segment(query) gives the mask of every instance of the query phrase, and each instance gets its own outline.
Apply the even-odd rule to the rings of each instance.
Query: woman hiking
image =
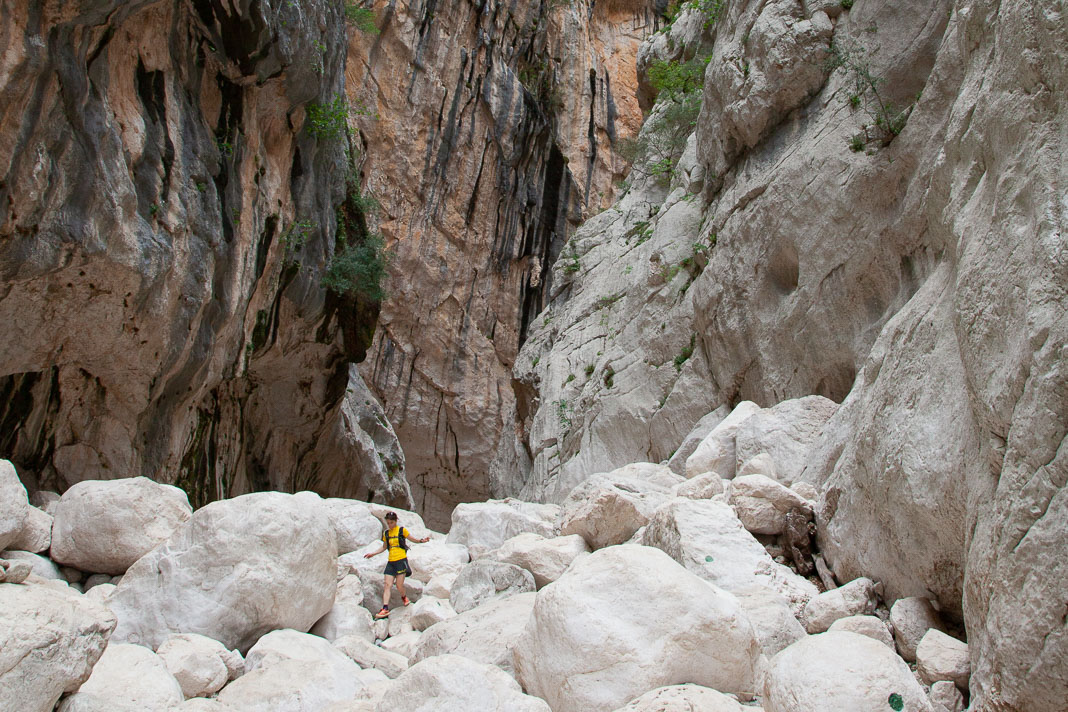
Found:
[[[395,580],[403,605],[407,606],[410,602],[405,594],[404,583],[405,576],[412,573],[407,561],[407,541],[413,541],[417,543],[425,543],[429,541],[429,536],[421,539],[411,537],[410,533],[407,529],[398,526],[397,513],[390,511],[385,516],[387,530],[383,532],[381,545],[377,550],[364,554],[365,558],[370,558],[389,549],[388,560],[384,572],[383,608],[373,617],[377,620],[389,617],[389,602],[392,584]]]

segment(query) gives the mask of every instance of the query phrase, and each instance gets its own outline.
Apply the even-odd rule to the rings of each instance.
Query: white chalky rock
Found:
[[[928,630],[933,629],[941,630],[942,626],[937,612],[927,598],[908,597],[897,600],[890,609],[890,621],[899,654],[908,662],[915,662],[918,645]]]
[[[744,527],[729,505],[721,501],[677,499],[663,506],[657,511],[643,535],[642,543],[661,549],[691,572],[729,592],[744,592],[755,586],[763,586],[785,598],[790,604],[796,615],[818,591],[812,583],[772,559],[765,549]]]
[[[876,602],[875,583],[866,578],[858,578],[840,587],[820,594],[812,599],[805,608],[802,620],[808,633],[812,634],[824,632],[838,619],[851,616],[871,614],[875,610]]]
[[[117,587],[113,584],[108,583],[104,584],[98,584],[85,592],[85,597],[101,604],[105,604]]]
[[[410,659],[419,643],[423,633],[414,630],[410,630],[396,635],[392,635],[385,640],[381,641],[380,645],[383,649],[400,655],[406,658]]]
[[[735,437],[740,426],[749,418],[763,409],[751,401],[743,401],[701,441],[693,453],[686,461],[685,474],[689,478],[711,471],[726,479],[732,479],[736,471],[736,460]]]
[[[197,633],[219,640],[225,647],[246,650],[268,631],[284,628],[307,630],[331,608],[336,590],[336,545],[334,532],[315,495],[262,492],[214,502],[200,509],[168,542],[141,558],[129,570],[107,603],[120,619],[113,638],[158,647],[173,633]]]
[[[23,561],[30,565],[33,574],[42,578],[57,581],[66,581],[66,580],[59,568],[49,559],[45,557],[25,551],[4,551],[0,553],[0,559],[4,559],[10,561]]]
[[[93,480],[76,483],[65,492],[55,509],[52,533],[51,557],[54,561],[94,573],[122,574],[137,560],[167,539],[190,518],[192,511],[185,492],[174,486],[160,484],[143,477],[107,481]]]
[[[725,405],[721,405],[713,411],[702,417],[685,437],[679,447],[670,458],[667,465],[674,473],[685,476],[685,462],[693,453],[702,441],[729,413],[729,408]]]
[[[169,637],[156,651],[168,670],[178,682],[185,698],[206,697],[215,693],[223,687],[231,677],[226,662],[231,653],[221,643],[205,636],[193,634],[180,634]]]
[[[602,475],[595,475],[573,489],[564,500],[560,531],[562,535],[580,535],[593,550],[626,542],[642,527],[646,525],[656,509],[671,498],[670,491],[675,485],[666,486],[632,478],[617,476],[615,472]]]
[[[448,619],[426,630],[418,642],[410,657],[412,664],[436,655],[456,654],[499,667],[510,673],[514,671],[513,650],[526,625],[534,606],[536,593],[530,592],[490,602],[475,609]]]
[[[573,535],[547,538],[531,533],[525,533],[509,539],[492,556],[499,561],[519,566],[533,574],[535,586],[539,589],[559,578],[571,563],[578,557],[589,553],[589,549],[584,539],[578,535]]]
[[[616,710],[616,712],[708,712],[762,712],[757,708],[741,705],[735,698],[710,688],[691,684],[683,684],[662,687],[649,691]]]
[[[364,669],[371,669],[380,670],[390,679],[397,677],[409,667],[409,660],[401,655],[384,649],[358,636],[347,636],[336,640],[332,643],[336,648]]]
[[[109,636],[117,623],[115,617],[106,607],[88,600],[73,591],[58,590],[42,585],[0,583],[0,709],[22,712],[51,712],[62,693],[75,691],[89,676],[94,665],[103,653]]]
[[[777,480],[787,485],[795,482],[810,459],[810,452],[827,422],[839,407],[835,402],[822,396],[813,395],[781,402],[756,414],[739,425],[735,436],[736,460],[739,465],[762,453],[766,453],[775,464],[775,471],[762,473],[770,476],[774,474]]]
[[[866,636],[848,632],[828,632],[805,637],[782,651],[771,660],[765,679],[763,705],[765,712],[798,712],[812,710],[847,710],[868,711],[897,709],[903,712],[932,712],[927,696],[904,661],[886,646]]]
[[[159,656],[150,649],[137,645],[124,644],[111,642],[107,647],[87,679],[76,692],[63,700],[57,708],[57,712],[107,712],[113,709],[138,709],[147,712],[168,712],[184,701],[182,689]]]
[[[952,681],[938,681],[931,684],[929,696],[933,707],[933,712],[963,712],[964,708],[964,702],[962,693]]]
[[[736,476],[740,476],[756,474],[765,475],[775,481],[777,469],[774,461],[770,455],[762,452],[750,458],[738,467]]]
[[[797,481],[790,485],[790,489],[792,490],[807,500],[810,504],[819,501],[819,492],[812,484],[802,481]]]
[[[427,659],[413,666],[389,685],[375,710],[394,710],[408,712],[454,712],[460,710],[469,710],[481,712],[552,712],[544,700],[524,694],[518,683],[499,668],[456,655],[442,655]]]
[[[348,575],[338,582],[334,603],[328,612],[311,628],[310,633],[332,641],[344,636],[356,635],[370,641],[374,640],[372,613],[363,605],[364,599],[363,585],[358,575]]]
[[[709,499],[725,492],[725,481],[717,474],[713,472],[708,472],[690,479],[676,486],[673,491],[674,496],[692,499]]]
[[[410,545],[409,562],[413,571],[412,578],[426,583],[436,576],[444,574],[456,573],[472,559],[465,546],[440,540],[433,540],[427,543]]]
[[[463,503],[456,506],[452,513],[452,523],[447,542],[466,546],[473,561],[500,547],[503,542],[518,534],[532,532],[549,538],[558,534],[556,523],[560,510],[558,505],[529,503],[509,498],[478,503]]]
[[[967,644],[952,637],[936,629],[931,629],[925,634],[917,648],[916,654],[917,670],[925,683],[930,684],[938,681],[949,680],[963,690],[967,690],[970,673],[970,663]]]
[[[852,632],[870,637],[886,645],[892,650],[896,650],[892,634],[886,624],[878,616],[868,615],[855,615],[838,619],[827,628],[829,632],[841,631]]]
[[[253,645],[245,656],[244,665],[245,675],[261,668],[268,668],[285,661],[295,661],[327,666],[336,666],[341,670],[351,670],[352,661],[329,642],[317,636],[288,629],[271,631],[261,638]]]
[[[84,590],[87,592],[96,586],[103,584],[112,584],[112,577],[106,574],[94,574],[87,577],[84,583]]]
[[[763,586],[755,586],[749,589],[734,592],[754,629],[764,654],[770,658],[789,645],[806,636],[805,631],[794,615],[790,602],[782,596]]]
[[[0,460],[0,550],[5,549],[18,538],[24,526],[30,506],[25,488],[18,476],[14,466],[8,460]]]
[[[610,712],[644,692],[660,686],[691,682],[727,692],[753,694],[760,647],[753,629],[735,597],[689,573],[660,550],[628,544],[603,549],[577,561],[560,579],[538,592],[532,614],[515,648],[516,677],[528,691],[548,701],[554,712]]]
[[[450,595],[450,602],[456,613],[463,613],[484,604],[491,599],[505,598],[521,593],[535,591],[535,580],[530,572],[518,566],[497,561],[484,559],[474,561],[466,565],[459,573],[453,585]]]
[[[322,504],[325,512],[334,528],[337,539],[337,554],[341,555],[356,550],[379,540],[383,529],[383,522],[372,513],[370,507],[367,503],[354,500],[335,498],[326,498]]]
[[[14,540],[9,544],[9,548],[34,553],[41,553],[47,551],[51,545],[51,536],[53,521],[52,516],[36,507],[28,506],[26,510],[27,515],[21,530]]]
[[[412,606],[411,621],[413,628],[418,631],[424,631],[431,626],[458,615],[447,600],[426,596]]]
[[[791,511],[799,511],[807,515],[813,514],[811,504],[797,493],[762,474],[737,476],[731,483],[729,501],[746,530],[756,534],[777,535],[785,529],[786,515]]]
[[[452,587],[459,572],[455,573],[449,573],[439,574],[427,581],[424,591],[425,595],[447,600],[450,595]]]
[[[365,684],[358,666],[346,658],[349,666],[329,665],[295,659],[278,661],[268,666],[258,668],[225,686],[218,695],[219,702],[241,712],[320,712],[333,703],[352,700]]]
[[[220,702],[216,699],[200,698],[188,699],[176,708],[176,712],[238,712],[231,707]]]

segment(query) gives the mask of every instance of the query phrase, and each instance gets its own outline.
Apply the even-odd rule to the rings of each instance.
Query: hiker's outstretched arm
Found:
[[[367,553],[363,556],[366,558],[370,558],[386,550],[385,544],[381,544],[377,550]]]

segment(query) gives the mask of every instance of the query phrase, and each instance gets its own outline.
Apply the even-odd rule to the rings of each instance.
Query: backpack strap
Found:
[[[408,546],[406,541],[405,532],[405,528],[398,526],[398,544],[401,549],[408,552]]]

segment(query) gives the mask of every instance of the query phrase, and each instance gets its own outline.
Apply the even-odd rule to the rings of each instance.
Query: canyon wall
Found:
[[[324,290],[319,281],[335,246],[336,208],[345,198],[346,132],[330,134],[309,122],[310,107],[322,109],[343,98],[346,33],[341,4],[322,0],[283,3],[158,0],[59,2],[4,3],[0,10],[0,315],[0,453],[14,461],[30,486],[62,490],[77,481],[143,475],[184,486],[195,504],[258,489],[304,489],[409,502],[398,444],[351,364],[361,359],[374,321],[373,307],[358,313],[345,300]]]

